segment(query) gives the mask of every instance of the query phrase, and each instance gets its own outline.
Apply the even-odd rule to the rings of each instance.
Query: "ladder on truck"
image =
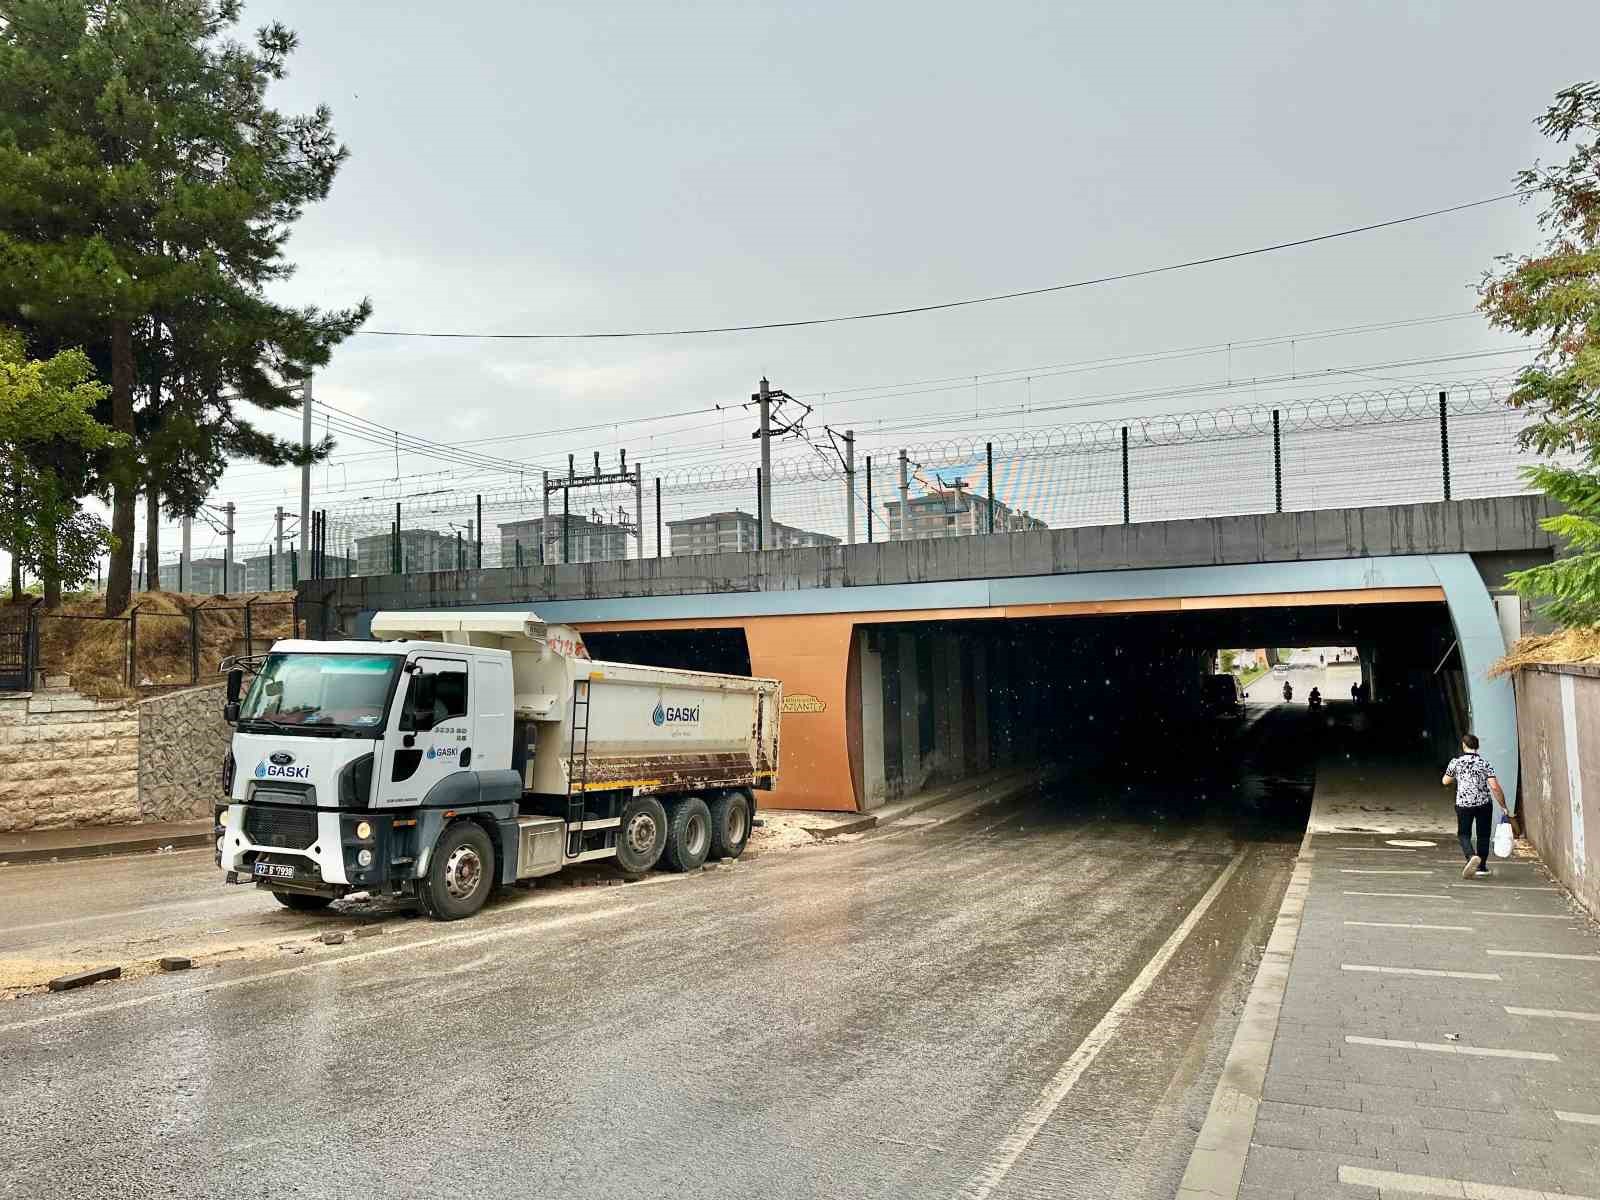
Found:
[[[566,857],[575,859],[583,850],[584,823],[587,794],[588,741],[590,709],[590,681],[576,680],[574,686],[569,735],[568,786],[565,817],[567,825]]]

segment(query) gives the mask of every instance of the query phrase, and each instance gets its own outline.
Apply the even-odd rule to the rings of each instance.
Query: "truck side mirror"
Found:
[[[240,714],[240,704],[239,700],[242,688],[243,673],[241,669],[235,668],[228,672],[226,683],[226,701],[224,707],[223,715],[226,722],[231,725],[236,724]]]

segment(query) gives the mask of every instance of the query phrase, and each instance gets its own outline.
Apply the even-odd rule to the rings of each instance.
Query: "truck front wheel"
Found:
[[[671,813],[664,862],[670,870],[681,872],[693,870],[703,865],[711,848],[711,815],[705,802],[697,796],[689,796],[676,803]]]
[[[418,884],[423,907],[437,920],[457,920],[473,915],[483,906],[493,888],[495,876],[495,853],[489,837],[479,825],[469,820],[462,820],[446,828],[436,844],[425,876]]]
[[[324,910],[334,902],[331,897],[311,894],[282,891],[273,891],[274,898],[285,907],[295,911],[307,912]]]
[[[751,830],[751,801],[745,793],[736,790],[722,793],[710,805],[713,857],[736,859],[742,854],[747,844]]]
[[[660,859],[667,842],[667,816],[662,804],[652,796],[633,797],[624,804],[620,818],[616,847],[618,863],[624,871],[631,873],[643,873],[652,869]]]

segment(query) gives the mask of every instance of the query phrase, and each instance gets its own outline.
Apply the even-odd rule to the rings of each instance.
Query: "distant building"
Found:
[[[176,561],[162,564],[159,569],[159,585],[162,590],[201,595],[214,595],[247,590],[246,572],[242,563],[235,562],[232,567],[232,588],[227,586],[224,575],[225,560],[219,556],[194,559],[182,568],[180,582],[180,563]]]
[[[670,533],[670,552],[673,557],[700,554],[753,551],[760,548],[760,522],[754,515],[740,511],[724,511],[667,523]],[[833,536],[772,522],[773,544],[766,549],[837,545],[841,540]]]
[[[403,529],[401,535],[401,572],[406,573],[422,573],[455,568],[456,539],[433,530],[419,529]],[[394,573],[393,538],[388,532],[356,538],[356,575],[384,575]]]
[[[308,575],[309,565],[299,555],[286,549],[281,556],[270,553],[245,559],[242,564],[244,572],[243,590],[258,592],[291,590],[297,579]],[[347,556],[328,554],[324,561],[324,577],[329,578],[342,578],[354,573],[355,562]]]
[[[546,518],[541,517],[500,524],[500,562],[501,566],[532,565],[542,562],[555,563],[563,561],[564,544],[570,554],[568,561],[576,563],[628,559],[630,530],[622,525],[600,522],[578,515],[567,516],[567,538],[562,537],[562,515],[553,514],[548,519],[548,540],[544,541],[541,558],[541,541],[546,529]]]
[[[911,540],[969,535],[988,532],[988,498],[978,493],[965,490],[965,481],[957,479],[942,492],[929,493],[909,500],[909,529],[902,535],[902,505],[898,499],[885,503],[888,520],[888,540]],[[1046,523],[1024,511],[1016,511],[996,499],[994,503],[994,533],[1046,529]]]

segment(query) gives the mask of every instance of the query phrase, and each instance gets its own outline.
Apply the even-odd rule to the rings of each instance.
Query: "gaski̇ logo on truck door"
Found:
[[[659,726],[681,726],[691,724],[697,724],[700,720],[700,706],[668,706],[658,701],[652,714],[653,725]]]

